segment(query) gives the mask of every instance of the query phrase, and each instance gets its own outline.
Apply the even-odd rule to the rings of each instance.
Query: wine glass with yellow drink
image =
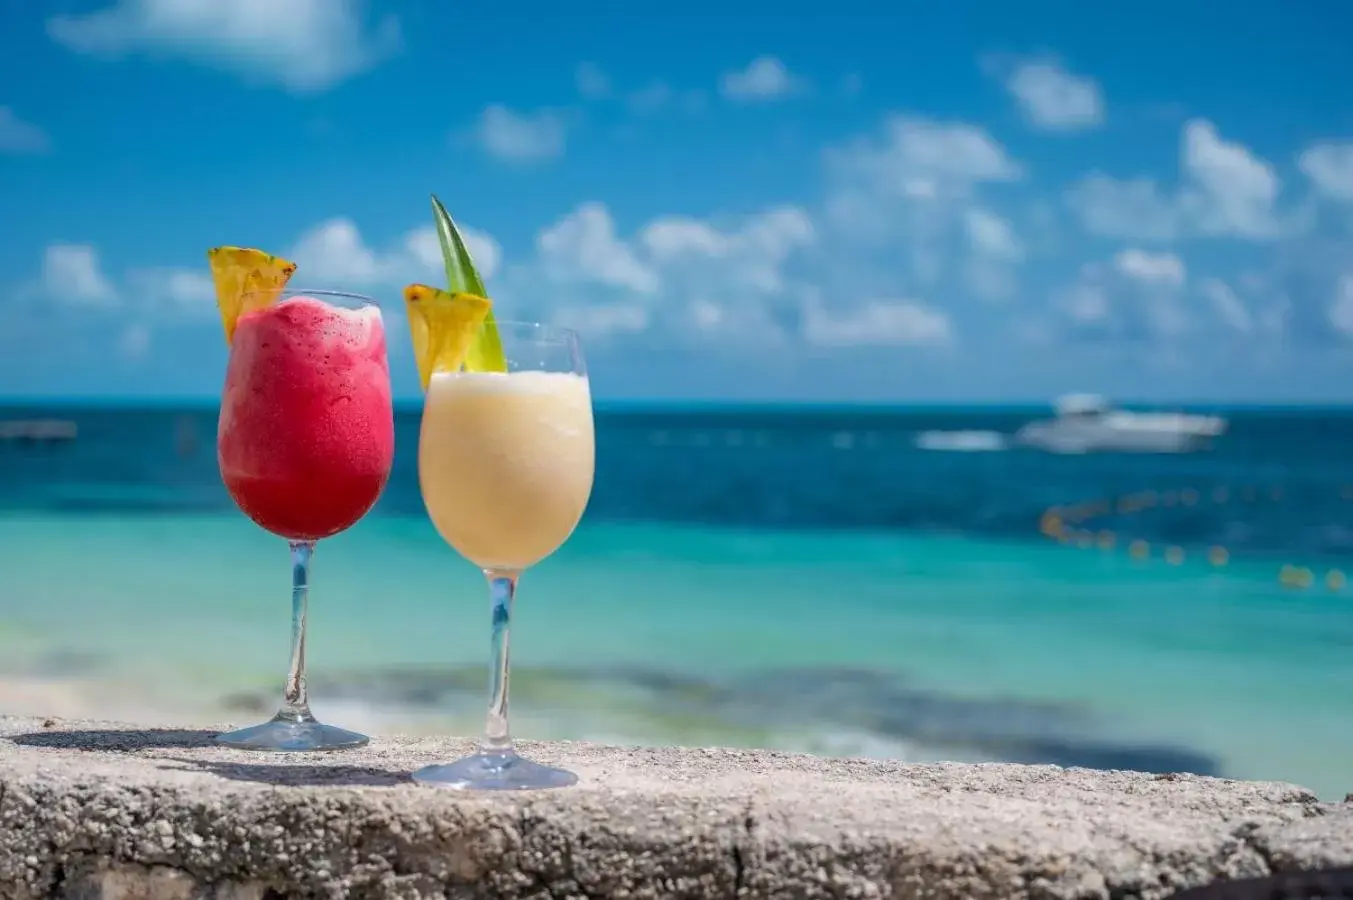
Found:
[[[416,358],[425,395],[418,454],[420,488],[429,517],[444,540],[485,574],[493,612],[487,726],[476,753],[451,763],[427,766],[412,775],[420,783],[461,789],[504,790],[562,787],[577,782],[574,773],[537,763],[516,754],[509,727],[509,633],[516,589],[523,572],[555,552],[573,532],[587,505],[594,478],[594,428],[589,385],[577,334],[545,324],[495,321],[481,281],[453,223],[433,198],[452,292],[417,284],[404,290]]]

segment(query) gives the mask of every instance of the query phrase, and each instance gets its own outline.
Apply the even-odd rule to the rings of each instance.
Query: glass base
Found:
[[[531,790],[568,787],[577,783],[577,776],[572,772],[539,764],[512,752],[504,753],[479,753],[448,764],[434,764],[415,771],[411,776],[415,782],[430,786],[463,790]]]
[[[358,748],[367,745],[370,740],[367,736],[313,720],[298,720],[279,716],[267,722],[219,735],[216,740],[220,745],[240,749],[277,752],[298,752],[325,751]]]

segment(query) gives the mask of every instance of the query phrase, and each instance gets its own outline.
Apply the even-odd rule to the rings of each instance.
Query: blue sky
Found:
[[[0,4],[0,396],[211,396],[219,390],[226,354],[207,279],[204,250],[221,242],[259,246],[300,262],[294,286],[365,291],[385,301],[396,392],[410,398],[418,392],[397,293],[404,283],[438,277],[426,195],[436,192],[471,234],[501,316],[567,322],[582,331],[599,398],[845,401],[1012,401],[1083,389],[1142,399],[1347,401],[1353,393],[1353,104],[1353,7],[1254,2],[1225,12],[1206,2],[884,4],[851,0],[797,7],[756,2],[452,4],[441,0],[57,0]]]

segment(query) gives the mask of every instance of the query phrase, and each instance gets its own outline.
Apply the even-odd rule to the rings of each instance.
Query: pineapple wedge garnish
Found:
[[[295,263],[256,249],[222,246],[207,251],[219,308],[228,344],[232,341],[238,319],[244,313],[269,306],[285,287],[297,267]]]
[[[457,371],[462,367],[492,308],[491,300],[469,293],[454,293],[421,284],[412,284],[403,289],[415,356],[423,390],[427,390],[433,373],[437,371]]]

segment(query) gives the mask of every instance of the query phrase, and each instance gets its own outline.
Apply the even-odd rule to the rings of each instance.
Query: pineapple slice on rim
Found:
[[[469,293],[454,293],[421,284],[412,284],[403,289],[412,341],[422,386],[426,392],[435,371],[458,371],[465,362],[492,308],[491,300]]]
[[[296,264],[258,249],[227,246],[220,246],[208,250],[208,257],[218,304],[228,344],[232,341],[238,319],[244,313],[269,306],[282,291],[297,268]]]

